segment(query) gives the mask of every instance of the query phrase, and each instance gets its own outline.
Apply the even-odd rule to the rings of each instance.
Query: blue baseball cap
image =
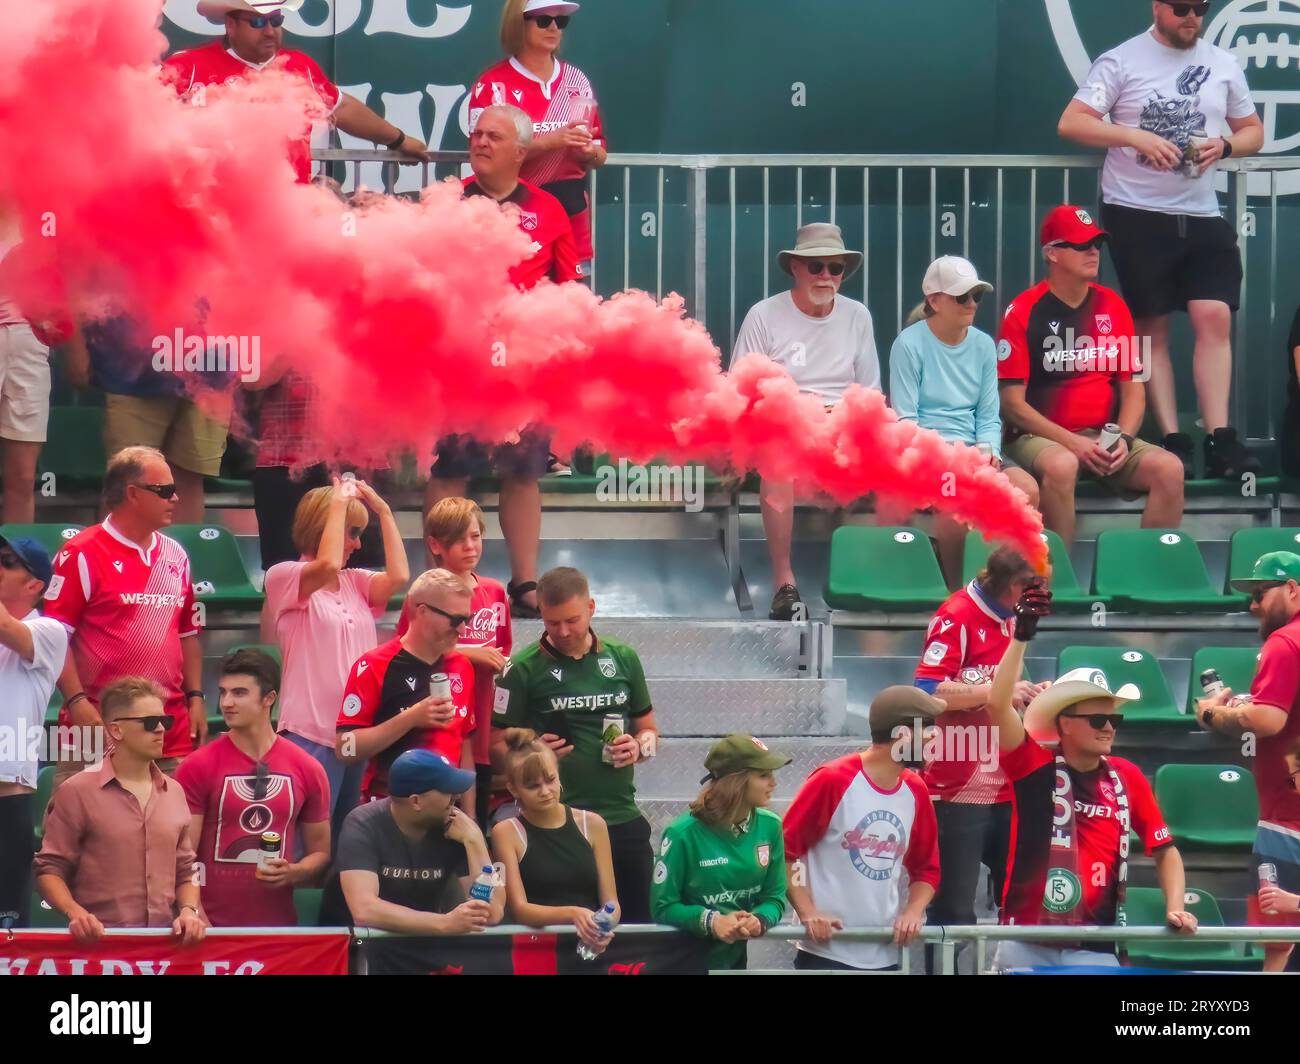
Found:
[[[8,546],[18,558],[30,574],[41,581],[44,586],[48,586],[52,576],[52,564],[47,550],[33,539],[26,537],[8,539],[0,534],[0,546]]]
[[[459,795],[468,790],[475,782],[475,773],[455,768],[446,757],[424,748],[404,752],[395,759],[389,771],[389,794],[394,797],[406,797],[431,791],[437,791],[451,795]]]

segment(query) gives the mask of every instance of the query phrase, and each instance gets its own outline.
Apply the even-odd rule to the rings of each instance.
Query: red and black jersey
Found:
[[[1052,293],[1046,280],[1018,296],[1006,309],[999,333],[997,352],[999,383],[1025,383],[1027,404],[1068,431],[1099,428],[1116,417],[1119,401],[1118,383],[1143,372],[1142,352],[1129,309],[1117,292],[1093,283],[1082,305],[1073,309]]]
[[[510,269],[509,280],[520,288],[529,290],[545,277],[559,283],[582,279],[582,273],[569,217],[560,203],[554,196],[520,179],[513,193],[498,203],[511,204],[518,208],[520,229],[533,240],[533,255]],[[463,182],[465,196],[489,196],[472,176]]]
[[[430,676],[442,672],[448,676],[456,715],[446,728],[415,728],[370,760],[362,785],[362,795],[370,801],[387,796],[388,772],[394,759],[408,749],[425,748],[443,755],[453,766],[461,767],[463,743],[476,730],[474,674],[472,664],[463,655],[449,652],[432,665],[408,652],[398,637],[358,658],[349,672],[342,705],[336,728],[341,732],[377,726],[430,695]]]

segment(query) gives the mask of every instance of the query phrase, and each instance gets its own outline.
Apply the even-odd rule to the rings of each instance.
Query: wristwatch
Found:
[[[205,693],[201,690],[193,690],[185,692],[185,697],[186,701],[196,698],[205,701]]]
[[[1213,726],[1213,708],[1208,708],[1203,710],[1200,716],[1201,723],[1208,728]]]
[[[1233,153],[1233,147],[1231,141],[1226,137],[1220,137],[1223,144],[1222,159],[1226,159],[1231,157]]]
[[[386,148],[393,151],[398,150],[406,138],[406,134],[403,131],[399,130],[397,137],[390,143],[386,145]]]

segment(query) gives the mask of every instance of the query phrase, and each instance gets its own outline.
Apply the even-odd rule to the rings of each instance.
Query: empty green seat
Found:
[[[1242,609],[1242,596],[1226,596],[1212,589],[1200,551],[1195,541],[1185,533],[1177,530],[1139,529],[1102,531],[1098,537],[1092,590],[1109,597],[1116,608],[1140,612],[1169,613],[1207,612],[1230,612]]]
[[[1234,765],[1203,765],[1169,764],[1159,768],[1155,777],[1155,793],[1159,807],[1179,849],[1230,852],[1248,852],[1253,845],[1259,814],[1257,794],[1251,771]]]
[[[841,526],[832,535],[829,572],[824,598],[831,608],[860,611],[930,610],[944,600],[948,592],[928,536],[917,528]]]
[[[1057,533],[1046,529],[1041,535],[1048,547],[1052,571],[1050,584],[1054,608],[1060,612],[1081,612],[1089,610],[1093,602],[1104,601],[1104,596],[1091,594],[1079,584],[1068,549]],[[998,544],[988,542],[979,531],[971,531],[966,538],[963,557],[963,581],[968,582],[974,579]]]
[[[1204,696],[1199,679],[1202,672],[1208,668],[1216,669],[1224,683],[1237,695],[1249,692],[1258,664],[1259,650],[1254,648],[1201,647],[1193,655],[1189,683],[1187,713],[1194,714],[1196,701]]]
[[[1127,945],[1129,964],[1134,967],[1155,968],[1233,970],[1259,968],[1263,955],[1254,944],[1203,941],[1191,935],[1158,939],[1130,941]],[[1136,927],[1165,926],[1166,907],[1163,890],[1152,887],[1128,887],[1124,907],[1127,925]],[[1217,901],[1211,893],[1189,886],[1184,895],[1185,910],[1195,916],[1201,928],[1224,927],[1225,923]]]
[[[32,813],[34,824],[35,845],[39,849],[43,836],[43,823],[45,810],[52,795],[56,770],[55,765],[47,765],[38,770],[37,783]]]
[[[47,523],[43,524],[13,524],[0,526],[0,535],[9,540],[24,538],[31,538],[45,548],[52,562],[65,543],[75,537],[85,527],[79,524],[65,523]]]
[[[1098,646],[1068,646],[1061,651],[1057,659],[1058,676],[1076,668],[1097,668],[1104,672],[1113,692],[1128,682],[1138,686],[1141,696],[1138,700],[1124,704],[1121,708],[1127,723],[1180,727],[1189,727],[1194,724],[1194,719],[1183,714],[1175,701],[1158,659],[1148,651],[1130,647]]]
[[[319,915],[323,892],[323,888],[298,888],[294,890],[293,898],[299,927],[312,927],[319,926]]]
[[[1265,554],[1277,551],[1286,551],[1300,555],[1300,528],[1246,528],[1235,531],[1231,537],[1229,559],[1223,592],[1244,604],[1239,608],[1246,609],[1248,600],[1244,593],[1232,590],[1231,580],[1250,579],[1256,561]]]
[[[75,484],[99,486],[107,463],[103,443],[104,407],[78,405],[51,407],[46,442],[42,447],[38,463],[38,473],[54,473],[57,482],[63,479]]]
[[[33,889],[31,894],[29,920],[31,928],[40,929],[65,929],[68,925],[68,920],[62,913],[49,906],[38,891]]]
[[[214,525],[172,525],[164,531],[181,544],[189,556],[196,600],[216,607],[239,608],[258,608],[262,601],[262,594],[253,587],[234,536],[227,529]]]

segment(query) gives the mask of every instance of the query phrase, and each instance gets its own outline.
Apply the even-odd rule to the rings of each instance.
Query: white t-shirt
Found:
[[[68,635],[62,624],[33,610],[21,621],[33,635],[34,659],[27,663],[13,650],[0,645],[0,782],[14,782],[35,789],[39,762],[32,754],[39,754],[41,733],[44,727],[47,706],[57,679],[64,666],[68,647]]]
[[[1191,134],[1213,138],[1230,134],[1227,119],[1247,118],[1256,110],[1239,60],[1231,53],[1200,39],[1192,49],[1174,49],[1158,41],[1150,29],[1097,58],[1075,98],[1122,126],[1154,132],[1184,149]],[[1195,179],[1178,171],[1155,171],[1134,148],[1109,148],[1101,180],[1104,202],[1169,214],[1215,216],[1219,214],[1213,167]]]
[[[746,315],[736,340],[731,364],[748,352],[764,354],[787,369],[801,391],[817,395],[827,405],[837,404],[849,384],[855,382],[879,390],[882,384],[871,315],[864,304],[837,294],[830,314],[822,318],[809,317],[797,308],[790,292],[786,291],[755,304]]]

